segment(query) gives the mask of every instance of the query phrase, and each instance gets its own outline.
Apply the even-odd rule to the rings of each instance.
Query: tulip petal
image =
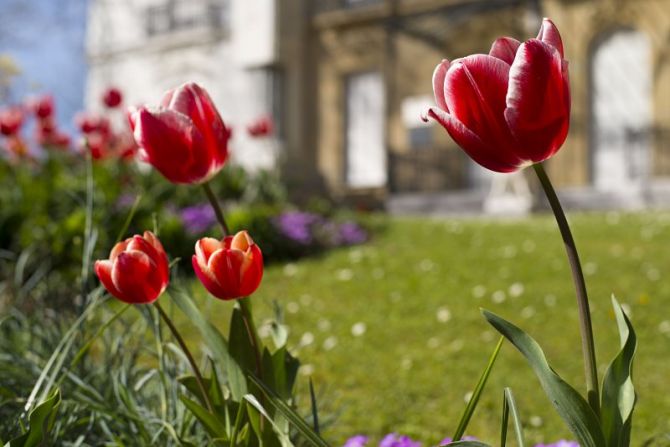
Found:
[[[513,63],[515,56],[517,50],[520,45],[519,41],[513,38],[509,37],[503,37],[496,39],[492,45],[489,55],[497,58],[505,62],[510,65]]]
[[[220,299],[229,299],[225,291],[219,285],[211,271],[207,267],[206,265],[202,266],[196,255],[192,255],[192,266],[196,275],[203,285],[212,295]]]
[[[144,304],[153,302],[162,293],[164,286],[153,262],[147,254],[137,250],[120,253],[113,265],[111,275],[114,284],[120,293],[117,297],[123,301],[134,304]]]
[[[452,115],[445,112],[440,109],[432,108],[428,110],[428,115],[437,121],[443,126],[458,145],[476,162],[486,168],[498,172],[512,172],[518,169],[519,165],[516,157],[511,158],[504,153],[495,146],[490,146],[484,143],[478,136]]]
[[[175,111],[161,109],[150,111],[145,108],[140,108],[135,114],[135,127],[134,132],[135,140],[144,152],[146,160],[150,163],[169,180],[175,183],[195,183],[203,180],[209,175],[210,169],[208,152],[200,132],[189,118]]]
[[[241,268],[244,261],[244,253],[238,250],[232,249],[224,249],[216,252],[211,256],[208,262],[208,269],[212,272],[221,288],[225,291],[227,296],[231,298],[236,298],[242,296],[240,292],[241,278]]]
[[[112,280],[111,271],[112,273],[113,262],[109,260],[99,260],[95,262],[94,267],[95,272],[101,282],[107,291],[114,296],[121,299],[122,294],[117,288]]]
[[[449,111],[445,100],[445,77],[451,63],[445,59],[438,64],[433,73],[432,81],[435,100],[438,106],[447,113]]]
[[[564,50],[563,46],[562,39],[558,30],[554,23],[548,18],[544,18],[538,34],[537,38],[547,44],[557,49],[561,57],[564,58]]]
[[[133,239],[131,238],[126,239],[126,240],[118,242],[112,249],[110,253],[110,261],[115,261],[119,254],[126,250],[128,243]]]
[[[566,63],[555,48],[537,39],[531,39],[520,46],[510,72],[509,88],[506,99],[507,107],[505,118],[513,134],[519,142],[519,154],[526,160],[539,162],[553,155],[560,147],[566,138],[569,126],[570,104],[570,96]]]
[[[169,279],[169,262],[165,251],[161,242],[153,233],[149,231],[145,231],[143,235],[144,239],[155,249],[157,255],[154,261],[156,263],[161,274],[164,276],[166,285]]]
[[[246,256],[245,265],[243,269],[243,273],[240,292],[241,296],[249,296],[259,287],[263,274],[263,263],[262,254],[258,246],[252,245],[249,250],[249,252]]]
[[[239,250],[245,253],[252,244],[253,246],[253,241],[250,237],[246,231],[238,231],[233,238],[230,244],[230,248]]]
[[[223,242],[213,238],[206,237],[201,239],[196,242],[195,248],[196,256],[206,265],[209,259],[214,252],[221,249],[225,248]]]

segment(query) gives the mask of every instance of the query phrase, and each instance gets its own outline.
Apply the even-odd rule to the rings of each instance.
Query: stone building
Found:
[[[431,74],[438,61],[488,51],[494,39],[505,34],[521,40],[535,36],[543,16],[551,17],[562,32],[569,62],[572,94],[571,132],[563,150],[547,164],[549,172],[559,187],[590,192],[600,199],[654,200],[670,173],[670,0],[140,0],[94,0],[91,10],[89,93],[92,99],[106,82],[115,82],[127,89],[135,101],[157,98],[161,91],[190,78],[204,83],[234,126],[262,112],[271,112],[281,125],[273,149],[278,156],[267,161],[280,167],[291,188],[302,196],[326,189],[335,199],[377,199],[382,202],[406,194],[430,194],[454,191],[487,192],[493,175],[471,162],[439,125],[421,122],[420,115],[432,102]],[[235,142],[240,158],[252,162],[261,158],[264,148],[248,148],[243,140]]]

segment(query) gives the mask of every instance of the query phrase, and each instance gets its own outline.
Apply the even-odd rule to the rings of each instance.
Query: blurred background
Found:
[[[545,164],[573,221],[591,294],[601,372],[618,345],[608,298],[613,291],[626,305],[639,332],[639,411],[632,436],[638,445],[669,434],[670,394],[667,389],[670,287],[662,278],[670,259],[670,21],[669,0],[0,0],[0,109],[21,109],[26,116],[23,129],[0,138],[0,315],[11,315],[18,323],[0,323],[0,367],[22,366],[0,380],[0,429],[4,429],[68,324],[81,313],[86,295],[96,283],[86,262],[106,256],[129,213],[135,213],[128,234],[158,225],[168,252],[188,278],[194,240],[216,230],[214,215],[194,190],[176,187],[124,156],[129,133],[124,111],[128,105],[157,104],[165,91],[190,80],[205,86],[232,132],[231,162],[212,185],[227,206],[232,229],[249,229],[270,263],[257,298],[259,315],[270,318],[275,300],[285,307],[292,350],[303,359],[300,408],[307,410],[306,376],[314,378],[323,412],[325,434],[336,446],[358,432],[376,439],[397,430],[432,446],[451,433],[496,337],[479,316],[479,306],[499,312],[538,337],[556,368],[581,391],[582,379],[573,291],[554,219],[541,213],[547,207],[530,173],[498,176],[473,163],[438,124],[422,121],[421,114],[433,104],[431,75],[439,61],[487,51],[499,35],[524,40],[536,36],[543,17],[551,18],[562,33],[570,74],[572,106],[571,131],[562,150]],[[496,440],[503,385],[515,388],[530,441],[543,442],[570,436],[518,354],[506,347],[469,433]],[[209,315],[227,315],[226,303],[213,301],[194,281],[194,292]],[[88,172],[81,141],[105,134]],[[100,391],[109,386],[103,360],[87,377]],[[51,96],[54,110],[46,122],[35,105]],[[122,93],[119,105],[108,102],[111,87]],[[99,404],[118,405],[109,389]],[[75,439],[80,427],[62,437]]]

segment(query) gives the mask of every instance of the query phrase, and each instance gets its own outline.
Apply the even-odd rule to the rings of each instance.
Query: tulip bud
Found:
[[[565,140],[568,132],[570,111],[570,95],[567,64],[563,57],[563,44],[558,30],[551,20],[544,19],[538,37],[522,43],[512,38],[502,37],[494,42],[488,55],[473,55],[451,61],[443,60],[436,68],[433,74],[433,86],[437,107],[430,108],[427,114],[441,124],[455,141],[475,161],[486,168],[499,172],[513,172],[527,165],[544,161],[558,151]]]
[[[36,97],[34,97],[28,100],[28,106],[33,112],[38,119],[42,119],[49,118],[54,114],[54,109],[53,97],[47,94]]]
[[[23,123],[24,117],[23,110],[19,107],[13,106],[15,107],[10,107],[0,110],[0,133],[7,137],[16,135],[19,131]]]
[[[169,269],[167,256],[158,238],[151,232],[145,231],[143,236],[137,235],[116,244],[112,250],[108,260],[98,260],[95,264],[95,270],[96,274],[108,292],[120,300],[132,304],[146,304],[154,302],[169,284]]]
[[[120,90],[114,87],[110,87],[103,93],[102,100],[105,106],[109,108],[114,108],[118,107],[121,103],[123,98],[122,94]]]
[[[201,183],[215,175],[223,166],[228,156],[228,142],[230,134],[207,92],[196,83],[188,83],[165,93],[160,107],[154,108],[140,107],[136,109],[130,109],[130,122],[141,158],[155,167],[165,178],[174,183],[188,184]]]
[[[261,250],[253,241],[246,231],[242,231],[233,236],[229,236],[220,241],[212,238],[204,238],[197,241],[195,248],[196,253],[192,258],[192,264],[196,274],[207,290],[216,297],[225,300],[229,300],[244,297],[253,293],[259,287],[263,273],[263,262]]]

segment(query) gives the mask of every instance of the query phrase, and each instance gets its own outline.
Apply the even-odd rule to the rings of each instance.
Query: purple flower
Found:
[[[563,440],[559,440],[559,441],[549,444],[536,444],[535,447],[579,447],[579,444],[575,441]]]
[[[421,447],[421,443],[413,440],[407,436],[403,435],[399,435],[396,433],[390,433],[383,438],[379,443],[379,447]]]
[[[351,437],[345,441],[343,447],[364,447],[367,443],[368,441],[368,437],[363,435],[354,435],[356,436]]]
[[[356,223],[352,221],[342,223],[339,227],[339,240],[342,245],[354,245],[362,243],[366,241],[368,237],[367,232]]]
[[[216,222],[216,216],[209,204],[201,204],[183,208],[178,212],[183,225],[188,232],[193,235],[201,234],[213,226]]]
[[[321,217],[312,213],[296,211],[289,211],[281,214],[272,219],[274,226],[278,229],[281,234],[295,242],[304,245],[309,245],[313,242],[312,226],[322,221]]]
[[[124,210],[130,208],[134,203],[136,199],[136,195],[125,193],[119,196],[115,204],[115,208],[120,211],[120,210]]]

